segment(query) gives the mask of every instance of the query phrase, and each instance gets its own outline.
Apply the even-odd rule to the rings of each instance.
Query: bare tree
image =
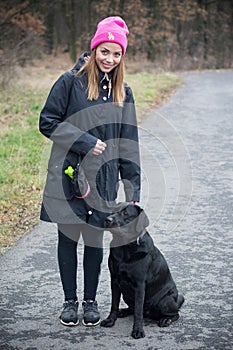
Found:
[[[122,16],[128,24],[130,30],[128,50],[128,57],[135,59],[147,58],[156,66],[171,70],[182,69],[215,68],[231,68],[233,64],[233,0],[135,0],[103,0],[99,1],[95,0],[60,0],[48,3],[47,0],[2,0],[0,11],[0,61],[3,72],[7,72],[6,68],[15,64],[26,64],[28,60],[39,55],[38,47],[43,43],[45,52],[56,55],[59,50],[68,51],[72,60],[75,61],[78,53],[89,49],[90,41],[96,29],[97,23],[106,16]]]
[[[16,5],[14,1],[5,1],[3,0],[1,5],[0,14],[0,29],[1,33],[0,40],[0,55],[1,77],[0,85],[4,86],[9,82],[14,72],[14,66],[18,64],[22,66],[26,64],[30,60],[36,56],[35,54],[38,47],[38,40],[43,33],[45,29],[42,21],[31,13],[29,3],[28,1],[20,2]]]

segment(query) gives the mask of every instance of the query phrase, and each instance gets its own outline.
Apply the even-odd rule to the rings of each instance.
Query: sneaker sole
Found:
[[[76,323],[72,322],[67,323],[60,319],[60,323],[63,325],[73,327],[73,326],[77,326],[79,323],[79,319]]]
[[[85,323],[83,319],[82,321],[82,324],[87,327],[98,326],[96,325],[100,324],[101,320],[99,320],[95,323],[92,323],[88,322],[90,323]]]

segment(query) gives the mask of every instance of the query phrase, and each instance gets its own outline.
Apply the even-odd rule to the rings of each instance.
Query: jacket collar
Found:
[[[114,70],[109,73],[105,73],[99,70],[100,80],[101,84],[105,79],[107,81],[112,80],[114,72]]]

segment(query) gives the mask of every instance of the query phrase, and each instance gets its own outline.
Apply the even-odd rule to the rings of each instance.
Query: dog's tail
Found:
[[[176,315],[184,302],[184,296],[181,294],[180,293],[177,297],[177,299],[174,298],[174,295],[167,296],[160,301],[159,304],[159,308],[162,314],[168,316],[172,316]]]

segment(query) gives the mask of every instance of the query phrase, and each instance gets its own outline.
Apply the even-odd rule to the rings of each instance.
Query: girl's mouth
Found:
[[[106,69],[110,69],[113,68],[113,65],[105,64],[107,63],[102,63],[103,65]]]

